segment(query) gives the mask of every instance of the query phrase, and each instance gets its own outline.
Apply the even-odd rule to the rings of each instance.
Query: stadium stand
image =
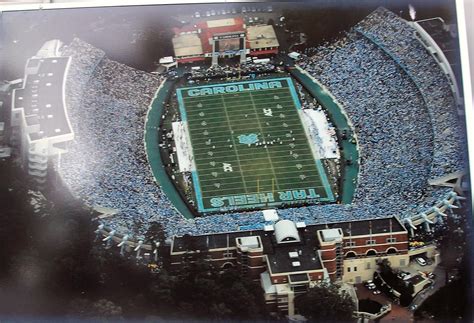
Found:
[[[392,56],[416,84],[424,98],[431,118],[433,129],[435,152],[431,176],[436,177],[448,173],[464,169],[462,152],[463,138],[462,128],[456,116],[455,103],[455,97],[450,92],[449,80],[444,74],[433,57],[427,52],[415,35],[414,29],[393,13],[383,8],[379,8],[354,28],[356,30],[371,40]]]
[[[464,169],[463,156],[462,128],[457,118],[455,101],[447,79],[433,59],[415,36],[414,29],[399,17],[381,7],[357,25],[342,38],[330,44],[308,49],[298,60],[298,64],[326,87],[343,106],[356,130],[360,152],[360,171],[353,203],[349,205],[333,204],[283,209],[278,211],[280,218],[309,224],[385,217],[397,215],[402,219],[409,218],[420,219],[424,213],[434,214],[433,206],[443,211],[453,202],[452,188],[428,185],[430,179]],[[109,60],[102,52],[76,39],[62,54],[73,58],[68,84],[70,120],[77,137],[64,157],[59,171],[73,192],[84,199],[88,204],[116,209],[118,213],[111,217],[102,219],[102,223],[108,228],[140,237],[145,232],[147,223],[154,220],[163,223],[169,235],[200,234],[242,230],[265,224],[261,212],[218,214],[186,221],[174,208],[151,176],[143,145],[143,131],[147,108],[161,80],[151,75]],[[193,76],[200,78],[199,71]]]

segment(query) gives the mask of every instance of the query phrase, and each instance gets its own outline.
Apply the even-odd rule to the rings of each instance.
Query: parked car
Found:
[[[401,272],[398,273],[397,276],[399,279],[403,279],[405,276],[409,275],[409,273],[401,271]]]
[[[427,264],[426,260],[425,259],[421,257],[418,257],[414,260],[421,266],[426,266]]]
[[[370,290],[372,290],[376,289],[376,285],[371,281],[367,281],[369,282],[366,282],[365,286]]]
[[[375,289],[371,292],[375,295],[381,294],[381,291],[377,289]]]

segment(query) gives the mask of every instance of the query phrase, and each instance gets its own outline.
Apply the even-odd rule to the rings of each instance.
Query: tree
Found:
[[[399,278],[391,267],[390,262],[386,259],[382,259],[384,260],[378,262],[379,270],[380,275],[387,284],[392,288],[400,293],[400,306],[408,306],[413,300],[414,287],[412,283],[408,281],[405,281]]]
[[[96,316],[103,317],[107,317],[107,318],[120,316],[122,313],[122,307],[118,306],[111,301],[106,299],[100,299],[92,305],[92,314]]]
[[[341,291],[337,285],[331,284],[322,284],[309,289],[307,293],[295,298],[295,306],[298,311],[308,319],[312,321],[328,322],[329,321],[348,321],[352,319],[353,312],[356,308],[351,296],[344,291]]]
[[[157,222],[152,222],[154,223],[151,223],[145,235],[145,243],[154,243],[158,242],[162,245],[164,245],[166,238],[166,234],[164,228],[162,224]]]
[[[457,318],[463,322],[473,322],[473,315],[471,301],[473,292],[472,287],[472,270],[469,263],[470,251],[466,248],[459,267],[458,277],[456,278],[427,298],[415,312],[415,318],[420,320],[427,319],[438,321],[451,321]]]

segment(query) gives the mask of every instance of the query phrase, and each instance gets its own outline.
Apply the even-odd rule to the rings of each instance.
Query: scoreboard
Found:
[[[241,31],[240,32],[236,32],[221,34],[217,34],[213,35],[212,39],[213,45],[213,57],[217,56],[218,57],[226,56],[230,57],[238,55],[245,55],[245,42],[246,36],[245,32]]]

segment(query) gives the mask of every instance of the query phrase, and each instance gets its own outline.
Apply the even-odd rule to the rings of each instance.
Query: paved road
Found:
[[[415,305],[418,307],[430,296],[446,284],[445,276],[446,272],[445,268],[441,266],[437,266],[434,270],[433,272],[436,276],[434,280],[434,285],[431,285],[433,286],[422,291],[416,296],[411,305],[411,306]]]

